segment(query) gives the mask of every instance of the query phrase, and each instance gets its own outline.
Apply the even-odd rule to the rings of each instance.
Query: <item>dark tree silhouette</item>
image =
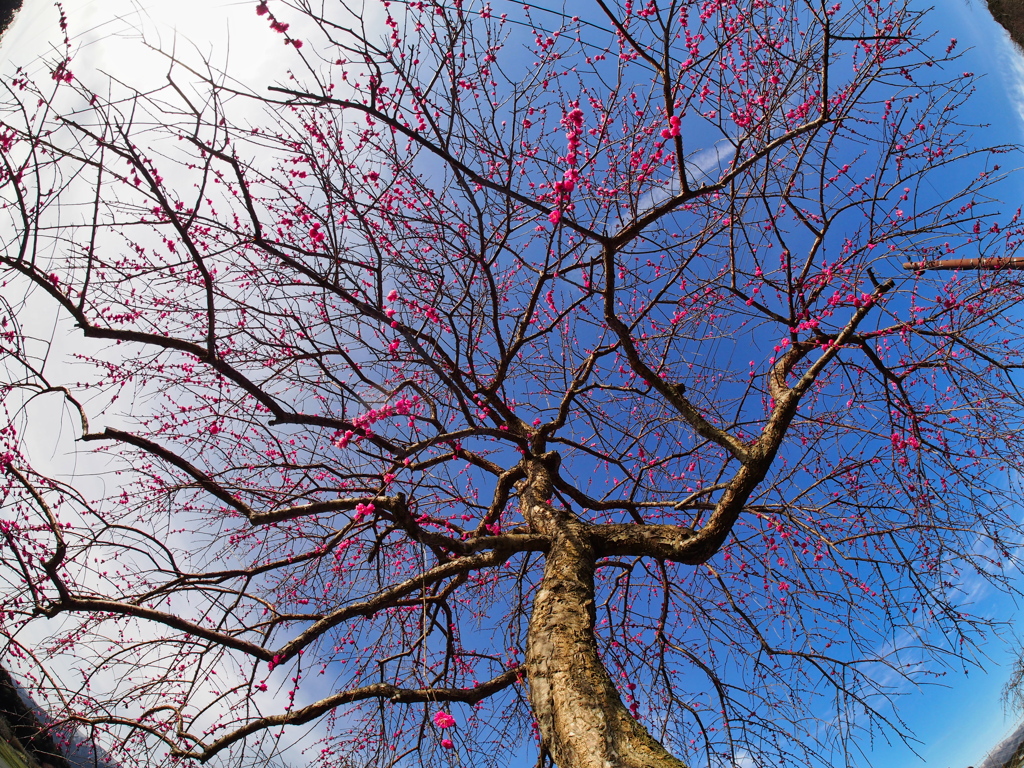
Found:
[[[22,6],[22,0],[0,0],[0,37],[4,36],[3,35],[13,22],[16,15]]]
[[[1012,2],[1012,0],[986,0],[989,10],[994,18],[1007,32],[1019,50],[1024,50],[1024,10],[1019,3]]]
[[[964,603],[979,578],[1005,588],[1020,530],[1014,509],[1021,460],[1020,327],[1009,320],[1022,297],[1019,271],[903,269],[944,259],[1013,259],[1019,240],[1017,216],[1001,218],[993,194],[1000,150],[976,150],[965,117],[972,86],[950,46],[921,38],[922,15],[893,2],[592,2],[577,19],[532,6],[422,1],[360,6],[255,3],[276,56],[290,56],[292,77],[257,93],[169,53],[165,86],[145,92],[80,76],[69,53],[38,81],[21,72],[9,88],[3,116],[3,423],[3,652],[57,718],[87,729],[128,764],[266,764],[298,738],[306,764],[375,765],[740,766],[854,762],[861,728],[907,735],[888,697],[943,663],[963,663],[992,626]],[[73,473],[33,449],[42,431],[78,439]],[[66,331],[76,344],[69,361],[55,348]]]

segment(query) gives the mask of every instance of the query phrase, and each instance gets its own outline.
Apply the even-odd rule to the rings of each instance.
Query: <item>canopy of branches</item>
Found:
[[[991,624],[965,606],[964,591],[982,578],[1007,589],[1021,532],[1014,506],[1022,446],[1018,270],[912,271],[902,264],[1013,257],[1021,225],[993,196],[1004,148],[978,149],[968,118],[972,79],[957,62],[956,42],[929,40],[927,20],[899,2],[590,0],[579,17],[506,2],[396,0],[359,6],[253,1],[266,38],[246,41],[288,61],[290,77],[252,89],[179,51],[163,50],[167,75],[159,88],[133,91],[130,71],[109,79],[76,71],[72,43],[37,76],[20,70],[0,103],[0,277],[3,281],[0,453],[2,653],[56,720],[85,730],[127,765],[266,765],[279,758],[311,765],[763,766],[856,762],[858,731],[907,735],[887,696],[983,639]],[[74,469],[34,448],[45,434],[76,456]]]

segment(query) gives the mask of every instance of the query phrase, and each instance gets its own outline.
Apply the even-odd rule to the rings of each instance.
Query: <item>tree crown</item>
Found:
[[[956,50],[921,38],[921,16],[898,3],[594,3],[588,18],[454,1],[325,8],[279,2],[254,5],[294,63],[288,80],[256,93],[171,54],[165,86],[142,93],[77,77],[70,53],[39,82],[21,72],[8,90],[2,133],[5,284],[13,288],[4,320],[4,638],[61,719],[108,734],[124,761],[150,765],[183,760],[266,763],[302,724],[315,724],[318,741],[304,761],[382,765],[455,761],[504,765],[517,748],[563,766],[708,764],[827,759],[855,724],[903,731],[886,698],[894,677],[916,678],[930,656],[960,658],[990,623],[965,611],[961,584],[974,574],[1004,586],[1019,526],[1011,508],[1020,458],[1019,331],[1005,319],[1020,300],[1017,217],[1002,218],[991,191],[1003,148],[978,150],[963,119],[972,79],[955,71]],[[80,448],[106,460],[105,485],[48,472],[24,445],[32,402],[58,402],[80,431]],[[55,365],[28,312],[46,302],[87,341],[78,366]],[[922,268],[935,260],[984,258],[1001,268],[950,273]],[[70,655],[87,682],[59,681],[46,670]],[[49,640],[33,648],[22,639],[45,622]]]

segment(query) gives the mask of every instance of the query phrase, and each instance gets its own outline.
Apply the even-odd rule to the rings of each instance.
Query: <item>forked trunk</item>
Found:
[[[686,768],[685,764],[673,756],[635,720],[623,703],[599,655],[595,636],[594,553],[584,523],[562,519],[557,525],[558,531],[551,544],[542,582],[535,597],[527,644],[527,669],[530,697],[544,745],[559,768]]]

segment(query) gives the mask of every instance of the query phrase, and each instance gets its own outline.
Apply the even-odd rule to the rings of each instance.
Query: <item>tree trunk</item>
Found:
[[[548,517],[558,530],[552,541],[543,577],[534,602],[527,643],[527,669],[530,699],[537,719],[542,742],[559,768],[686,768],[636,721],[623,703],[599,655],[595,636],[594,551],[584,524],[574,519],[553,520],[554,510],[534,509],[532,517]]]

